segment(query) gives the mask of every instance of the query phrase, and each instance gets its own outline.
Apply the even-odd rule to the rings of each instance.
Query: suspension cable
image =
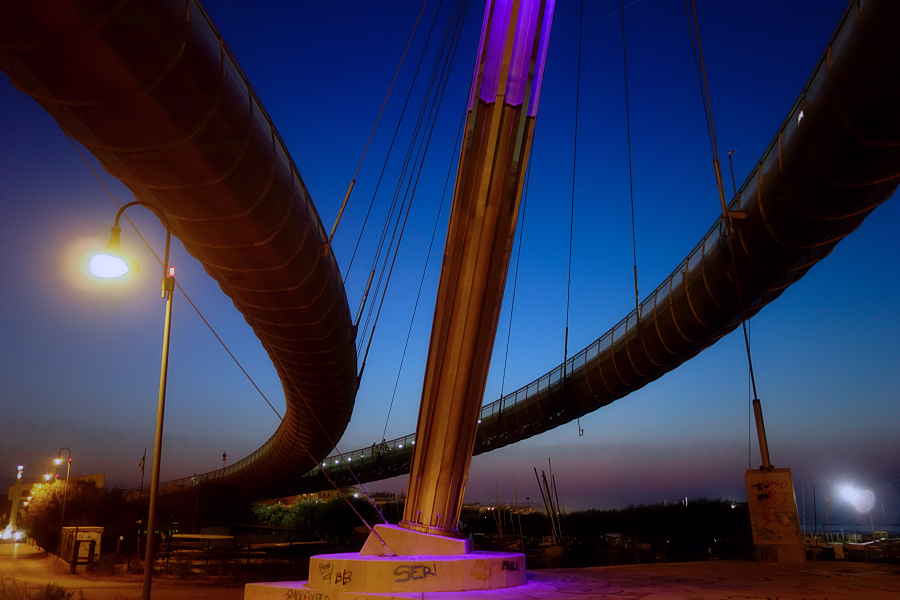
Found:
[[[179,289],[216,338],[257,390],[276,415],[283,421],[282,417],[228,348],[209,323],[203,316],[199,309],[190,299],[182,287],[178,285]],[[115,204],[121,208],[121,205],[108,188],[73,140],[66,134],[68,139],[94,176]],[[386,548],[385,542],[359,512],[346,496],[339,494],[339,495],[368,529],[379,541]],[[123,215],[156,259],[161,265],[162,262],[149,243],[128,215]],[[348,469],[373,507],[386,524],[387,521],[379,508],[374,502],[348,464]],[[323,426],[292,380],[290,381],[298,397],[302,399],[331,444],[334,445]],[[340,491],[340,489],[331,477],[324,470],[320,470],[335,490]],[[317,464],[317,459],[306,446],[302,445],[304,452]],[[283,371],[287,372],[280,358],[276,358]]]
[[[633,255],[633,263],[634,285],[636,318],[639,325],[640,319],[640,310],[638,280],[638,269],[636,251],[636,234],[634,200],[632,156],[632,148],[630,130],[630,117],[628,83],[627,54],[625,19],[625,9],[624,0],[620,0],[621,12],[623,55],[626,120],[627,141],[628,151],[629,183],[631,216],[631,220]]]
[[[744,318],[745,307],[738,274],[737,258],[735,249],[734,239],[736,232],[726,206],[720,166],[719,164],[715,130],[704,61],[695,0],[691,0],[693,15],[693,27],[688,9],[687,0],[684,0],[686,11],[688,15],[688,23],[698,74],[707,122],[707,127],[714,159],[714,164],[719,195],[722,211],[722,221],[726,229],[726,244],[730,251],[732,267],[742,326],[750,380],[753,398],[758,399],[747,324]],[[733,178],[732,149],[729,153],[729,160],[731,167],[734,193],[736,194],[736,183]],[[697,57],[699,53],[699,64],[697,64]],[[696,46],[694,43],[696,35]]]
[[[398,225],[408,196],[404,196],[395,222],[394,215],[412,157],[421,132],[428,105],[428,99],[432,97],[434,85],[453,25],[453,17],[459,5],[458,0],[452,8],[451,12],[425,92],[396,185],[389,210],[373,260],[368,283],[361,301],[356,326],[358,326],[368,299],[371,283],[379,264],[382,260],[381,255],[388,232],[391,231],[391,223],[394,222],[391,238],[388,244],[374,292],[373,299],[368,311],[362,330],[358,329],[357,354],[361,352],[366,338],[366,334],[384,278],[386,268],[396,236]],[[417,156],[413,164],[413,171],[418,160]],[[419,146],[421,150],[421,140]]]
[[[467,114],[463,109],[463,115],[451,156],[443,191],[437,212],[419,285],[401,358],[388,410],[382,440],[386,439],[386,434],[402,371],[412,332],[431,255],[446,197],[446,193],[449,186],[449,182],[462,133],[464,129]]]
[[[750,365],[748,372],[748,466],[748,470],[752,468],[752,401],[755,396],[755,385],[750,357],[750,323],[747,321],[742,321],[744,331],[745,343],[747,349],[748,361]],[[734,172],[732,155],[738,150],[732,149],[728,151],[729,164],[733,188],[733,195],[737,196],[736,183]]]
[[[413,161],[400,207],[378,280],[365,324],[359,339],[361,345],[366,339],[366,334],[368,330],[368,339],[359,372],[360,379],[365,368],[372,342],[390,282],[409,214],[422,171],[440,108],[446,90],[450,72],[459,42],[463,23],[470,3],[466,0],[463,10],[458,12],[455,31],[448,33],[452,50],[443,53],[446,44],[442,44],[443,65],[437,60],[427,96],[431,96],[431,105],[428,109],[428,100],[423,105],[417,125],[417,133],[421,126],[428,130],[418,141],[418,151]],[[416,144],[415,135],[407,154],[407,165]],[[398,182],[395,197],[400,196],[405,173]],[[430,92],[436,80],[439,91],[432,96]],[[406,210],[404,217],[404,205]]]
[[[712,153],[716,180],[723,218],[726,228],[726,232],[730,237],[734,233],[733,224],[727,210],[719,161],[714,122],[712,114],[711,104],[700,35],[695,0],[690,0],[693,11],[693,25],[686,0],[684,0],[695,63],[697,70],[704,110]]]
[[[365,146],[359,163],[349,186],[342,204],[340,208],[334,224],[328,238],[328,243],[330,244],[334,236],[348,202],[363,162],[391,93],[404,61],[405,57],[413,39],[422,15],[427,4],[428,0],[424,0],[412,32],[402,55],[398,66],[369,137]]]
[[[581,0],[580,5],[579,25],[578,54],[576,72],[576,88],[575,107],[573,153],[572,184],[572,189],[570,205],[570,223],[568,257],[567,274],[567,284],[564,345],[564,358],[562,372],[562,385],[565,386],[567,375],[568,345],[571,289],[571,279],[573,244],[575,195],[576,179],[577,151],[578,117],[580,93],[580,72],[582,45],[584,0]],[[580,425],[580,416],[577,420],[579,436],[583,435],[584,431]]]
[[[526,175],[524,193],[522,199],[521,215],[521,220],[515,266],[509,317],[509,323],[504,355],[504,359],[499,398],[503,398],[509,353],[509,349],[515,304],[518,275],[522,245],[524,239],[526,211],[528,192],[531,175],[531,165],[533,156],[533,152],[529,152],[529,157]]]
[[[213,334],[257,390],[279,419],[283,422],[283,418],[278,412],[235,357],[202,314],[197,306],[190,299],[182,287],[178,285],[179,289]],[[108,188],[99,175],[72,139],[66,134],[71,143],[94,176],[115,204],[121,208],[121,205]],[[291,383],[298,398],[301,398],[331,445],[338,449],[306,400],[291,378]],[[351,509],[369,530],[380,542],[385,547],[385,542],[344,495],[340,494]],[[383,522],[388,523],[381,511],[373,501],[348,464],[348,469],[362,491],[381,518]],[[123,215],[156,259],[161,265],[162,262],[149,243],[128,215]],[[317,460],[306,445],[301,445],[303,450],[314,463],[318,464]],[[336,491],[341,491],[333,480],[325,471],[321,470]],[[280,358],[276,358],[283,372],[288,372]],[[263,335],[264,342],[268,344],[267,336]],[[254,326],[257,331],[262,330]]]
[[[578,48],[578,55],[576,73],[576,86],[573,153],[572,184],[570,206],[570,222],[567,271],[567,287],[565,321],[565,335],[563,372],[565,377],[566,362],[568,357],[567,352],[570,309],[571,285],[571,270],[573,249],[574,215],[576,179],[577,149],[578,119],[580,91],[580,73],[583,23],[583,12],[584,2],[581,0],[580,22]]]
[[[238,360],[179,283],[175,282],[178,288],[203,322],[241,371],[280,420],[284,419]],[[121,205],[111,192],[79,148],[65,131],[67,138],[91,172],[117,207],[121,208]],[[127,214],[122,214],[133,228],[147,248],[158,262],[162,265],[162,261]]]
[[[374,310],[374,317],[360,368],[359,377],[361,379],[371,345],[387,292],[409,214],[424,164],[424,160],[431,142],[432,136],[449,78],[450,72],[461,35],[462,26],[468,11],[469,1],[466,0],[463,8],[457,16],[456,28],[452,35],[450,44],[453,48],[445,56],[443,66],[437,80],[440,91],[432,99],[429,115],[425,121],[426,129],[430,120],[430,128],[419,142],[419,152],[413,163],[413,170],[407,183],[403,201],[406,205],[406,211],[396,243],[393,247],[393,256],[390,260],[390,267],[387,272],[387,277],[384,281],[384,286],[376,311],[374,298],[367,318],[366,327],[372,318]],[[382,269],[382,275],[376,288],[376,298],[390,253],[390,245]],[[399,212],[395,229],[400,220]],[[401,214],[403,209],[401,204]]]
[[[361,228],[343,279],[345,284],[351,270],[370,216],[375,200],[382,181],[391,155],[416,82],[420,69],[440,12],[442,0],[440,0],[437,7],[415,70],[399,117],[377,181]],[[365,303],[365,297],[368,292],[367,288],[360,307]]]
[[[688,21],[693,46],[695,34],[696,36],[695,64],[699,53],[698,78],[702,75],[701,82],[701,88],[704,98],[704,107],[707,118],[707,126],[713,153],[715,170],[719,195],[723,213],[723,223],[725,223],[728,236],[728,245],[731,249],[732,259],[732,265],[735,272],[735,283],[738,293],[738,298],[742,317],[745,309],[737,275],[737,266],[734,246],[731,239],[734,235],[734,228],[726,206],[720,166],[718,159],[718,153],[711,104],[700,35],[695,0],[691,0],[693,12],[693,29],[691,29],[691,21],[689,14]],[[752,388],[754,397],[757,398],[755,379],[746,324],[742,319],[745,343]],[[736,186],[733,180],[733,185],[736,195]],[[685,7],[687,11],[687,0],[685,0]]]

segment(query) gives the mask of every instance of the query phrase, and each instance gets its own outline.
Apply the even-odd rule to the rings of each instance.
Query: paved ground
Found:
[[[615,598],[630,599],[751,600],[875,600],[900,598],[900,567],[879,566],[862,563],[830,562],[809,563],[793,567],[762,565],[747,561],[714,561],[704,562],[535,571],[530,583],[537,584],[533,593],[494,596],[492,600],[527,598],[543,599],[576,597],[588,599]]]
[[[1,543],[0,548],[0,577],[14,578],[19,582],[36,586],[54,582],[70,591],[82,591],[86,600],[136,600],[142,597],[142,576],[123,576],[96,578],[88,578],[83,575],[83,566],[77,575],[71,575],[65,572],[65,564],[51,556],[47,557],[43,551],[31,548],[28,544]],[[241,600],[243,596],[243,587],[216,587],[187,582],[183,583],[155,579],[152,589],[152,598],[162,600]]]
[[[581,598],[585,599],[660,600],[672,599],[699,600],[861,600],[900,599],[900,567],[843,562],[811,562],[794,567],[761,565],[742,560],[572,569],[541,570],[529,573],[529,584],[506,591],[470,592],[455,596],[469,600],[547,600]],[[80,574],[73,576],[63,572],[61,564],[24,544],[0,544],[0,575],[36,585],[53,582],[72,590],[83,590],[86,600],[129,600],[141,598],[141,585],[139,576],[89,579]],[[238,600],[244,597],[243,589],[154,580],[153,598],[170,600]],[[424,599],[447,599],[449,594],[425,594]]]

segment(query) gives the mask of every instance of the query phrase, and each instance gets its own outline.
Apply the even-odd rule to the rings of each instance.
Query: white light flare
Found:
[[[871,511],[875,504],[875,494],[870,490],[860,490],[848,485],[843,487],[840,491],[841,497],[852,504],[858,512],[865,513]]]
[[[102,278],[114,278],[119,277],[129,272],[129,268],[124,260],[118,257],[105,254],[97,254],[91,258],[89,265],[89,269],[94,276]]]

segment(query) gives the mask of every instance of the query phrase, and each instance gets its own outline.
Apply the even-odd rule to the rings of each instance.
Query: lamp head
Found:
[[[59,465],[63,462],[62,461],[61,457],[58,456],[58,457],[54,459],[54,463],[57,465]]]
[[[89,265],[90,270],[93,275],[102,278],[116,278],[130,272],[136,274],[139,270],[139,265],[133,259],[126,255],[121,246],[120,239],[121,228],[116,225],[111,228],[111,238],[105,249],[91,258]]]

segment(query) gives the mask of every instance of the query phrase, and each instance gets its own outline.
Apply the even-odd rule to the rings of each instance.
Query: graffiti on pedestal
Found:
[[[749,508],[754,544],[761,545],[790,545],[799,544],[801,535],[795,495],[789,469],[773,469],[768,471],[749,470],[745,476]]]

